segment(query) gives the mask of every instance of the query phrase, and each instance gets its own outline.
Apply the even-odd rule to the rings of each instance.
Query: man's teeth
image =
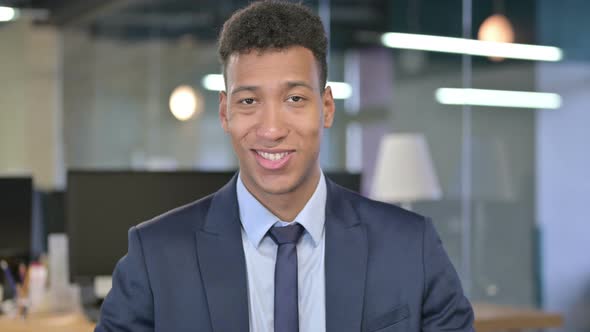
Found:
[[[288,153],[289,152],[277,153],[270,153],[259,151],[257,151],[258,154],[264,158],[268,160],[274,161],[279,160],[285,157]]]

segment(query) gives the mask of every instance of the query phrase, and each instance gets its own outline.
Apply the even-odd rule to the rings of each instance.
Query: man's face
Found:
[[[226,83],[227,91],[220,94],[219,113],[223,129],[231,136],[233,146],[239,160],[242,179],[252,194],[271,195],[278,195],[292,192],[319,176],[319,164],[318,160],[320,144],[323,129],[332,126],[334,111],[334,104],[330,87],[321,92],[318,74],[319,69],[312,52],[307,48],[296,46],[281,50],[266,50],[261,53],[256,50],[246,53],[236,53],[231,56],[226,66]]]

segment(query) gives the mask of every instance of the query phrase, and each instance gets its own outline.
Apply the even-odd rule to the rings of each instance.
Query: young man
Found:
[[[115,268],[112,290],[105,300],[97,331],[314,331],[472,331],[473,316],[470,304],[463,295],[458,277],[445,252],[431,222],[426,218],[391,205],[375,202],[343,189],[324,177],[318,162],[319,150],[323,129],[332,125],[335,109],[331,89],[326,86],[326,36],[319,18],[302,5],[279,2],[257,2],[237,12],[225,23],[220,39],[219,48],[227,90],[220,93],[219,114],[223,129],[230,137],[240,165],[238,176],[215,194],[132,228],[129,233],[129,252]]]

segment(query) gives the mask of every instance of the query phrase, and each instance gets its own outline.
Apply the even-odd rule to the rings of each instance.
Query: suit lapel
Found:
[[[238,207],[236,193],[236,176],[232,180],[215,194],[212,200],[206,220],[202,228],[196,231],[198,262],[206,294],[213,331],[243,331],[249,329],[249,319],[247,287],[247,274],[241,236],[241,225],[239,219]]]
[[[344,197],[343,189],[328,180],[328,193],[326,209],[326,251],[325,255],[326,293],[326,326],[328,332],[361,331],[368,249],[365,228],[361,223],[356,212],[353,208],[350,201]]]

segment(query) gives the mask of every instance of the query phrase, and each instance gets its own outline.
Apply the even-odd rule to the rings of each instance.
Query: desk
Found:
[[[475,320],[475,327],[477,332],[516,331],[524,329],[539,329],[557,327],[562,326],[563,320],[560,315],[529,309],[522,309],[479,303],[481,304],[474,304]],[[0,331],[5,332],[93,332],[94,324],[87,321],[85,317],[80,313],[75,314],[53,315],[32,315],[27,321],[11,319],[4,317],[0,317]]]
[[[5,332],[92,332],[94,329],[94,324],[89,322],[81,313],[74,313],[70,314],[64,314],[60,315],[56,314],[48,315],[31,315],[27,320],[17,319],[12,319],[5,317],[0,317],[0,331]]]
[[[562,315],[530,309],[522,309],[496,305],[479,303],[473,305],[475,316],[475,328],[477,332],[516,331],[527,329],[540,329],[561,327],[563,323]]]

